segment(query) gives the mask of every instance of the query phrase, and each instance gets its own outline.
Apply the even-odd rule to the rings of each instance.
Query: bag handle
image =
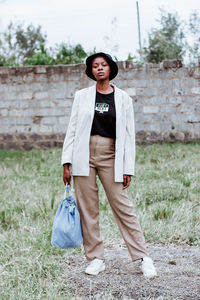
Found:
[[[69,186],[68,182],[65,186],[64,200],[67,196],[67,192],[69,192],[69,193],[72,197],[74,193],[74,190],[73,185],[74,187],[73,180],[73,176],[71,176],[71,183]]]
[[[71,190],[73,194],[74,192],[74,188],[73,175],[71,175]]]

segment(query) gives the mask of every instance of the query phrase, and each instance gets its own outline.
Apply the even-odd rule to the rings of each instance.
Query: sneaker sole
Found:
[[[157,270],[153,271],[150,273],[144,273],[143,271],[143,275],[145,279],[151,279],[157,277],[158,277],[158,275],[156,271]]]
[[[97,275],[101,272],[105,270],[105,266],[106,265],[102,266],[103,267],[96,272],[92,272],[85,270],[85,273],[89,275]]]

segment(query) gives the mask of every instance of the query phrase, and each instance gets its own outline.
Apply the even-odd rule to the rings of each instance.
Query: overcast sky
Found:
[[[97,51],[105,51],[114,55],[120,60],[126,59],[129,53],[134,55],[138,46],[137,18],[136,5],[135,0],[37,0],[0,0],[0,31],[4,30],[11,20],[25,21],[26,26],[31,23],[36,26],[41,24],[43,32],[47,32],[48,45],[53,47],[56,43],[67,42],[72,44],[81,43],[86,51],[92,51],[95,46]],[[187,20],[190,13],[195,10],[200,11],[200,0],[139,0],[141,30],[142,40],[147,39],[147,34],[151,28],[159,26],[156,20],[159,16],[159,6],[168,11],[177,11],[181,18]]]

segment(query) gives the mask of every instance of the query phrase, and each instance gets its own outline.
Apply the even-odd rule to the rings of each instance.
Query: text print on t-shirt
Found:
[[[104,113],[109,111],[109,104],[103,103],[96,103],[95,110],[96,111],[103,114]]]

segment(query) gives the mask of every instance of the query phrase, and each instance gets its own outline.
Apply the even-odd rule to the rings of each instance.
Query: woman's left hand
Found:
[[[129,187],[131,180],[131,175],[127,175],[125,173],[123,176],[123,189],[122,187],[123,190],[127,188],[128,187]]]

